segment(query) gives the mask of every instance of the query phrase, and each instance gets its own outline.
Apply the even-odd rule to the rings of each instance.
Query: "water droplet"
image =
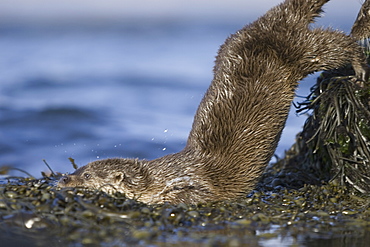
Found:
[[[162,151],[165,151],[166,149],[167,148],[163,148]]]
[[[166,129],[165,128],[164,133],[167,133],[168,131],[168,129]]]

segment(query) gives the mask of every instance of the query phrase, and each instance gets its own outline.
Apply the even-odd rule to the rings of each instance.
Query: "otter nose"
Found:
[[[70,181],[70,177],[68,176],[64,176],[60,178],[59,183],[65,185]]]

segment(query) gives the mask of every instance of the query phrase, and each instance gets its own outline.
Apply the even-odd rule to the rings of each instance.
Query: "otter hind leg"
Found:
[[[366,62],[366,57],[361,48],[354,39],[341,32],[330,30],[314,29],[307,41],[307,42],[311,47],[305,55],[304,64],[305,62],[309,73],[316,71],[336,69],[344,66],[347,64],[351,63],[357,77],[362,80],[367,81],[369,77],[369,68]],[[305,64],[301,65],[305,67]]]

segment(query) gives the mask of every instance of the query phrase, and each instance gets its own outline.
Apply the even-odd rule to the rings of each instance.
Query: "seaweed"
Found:
[[[180,246],[187,243],[197,246],[234,246],[247,245],[256,246],[273,239],[278,243],[286,241],[298,244],[315,243],[323,239],[332,239],[334,244],[350,238],[362,243],[366,242],[366,233],[369,229],[370,210],[367,198],[348,194],[342,186],[333,184],[321,186],[307,185],[297,190],[282,189],[275,192],[254,191],[249,197],[234,201],[225,201],[194,205],[178,204],[147,205],[127,198],[121,194],[107,194],[101,191],[78,188],[58,189],[54,186],[56,178],[46,177],[38,180],[26,178],[13,178],[5,184],[0,185],[0,218],[1,241],[22,245],[26,240],[27,246],[42,246],[52,244],[56,246],[167,246]]]

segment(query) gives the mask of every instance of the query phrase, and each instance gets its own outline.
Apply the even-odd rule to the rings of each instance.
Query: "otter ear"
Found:
[[[115,173],[113,178],[115,183],[119,183],[123,181],[125,177],[123,173],[121,172],[117,172]]]

